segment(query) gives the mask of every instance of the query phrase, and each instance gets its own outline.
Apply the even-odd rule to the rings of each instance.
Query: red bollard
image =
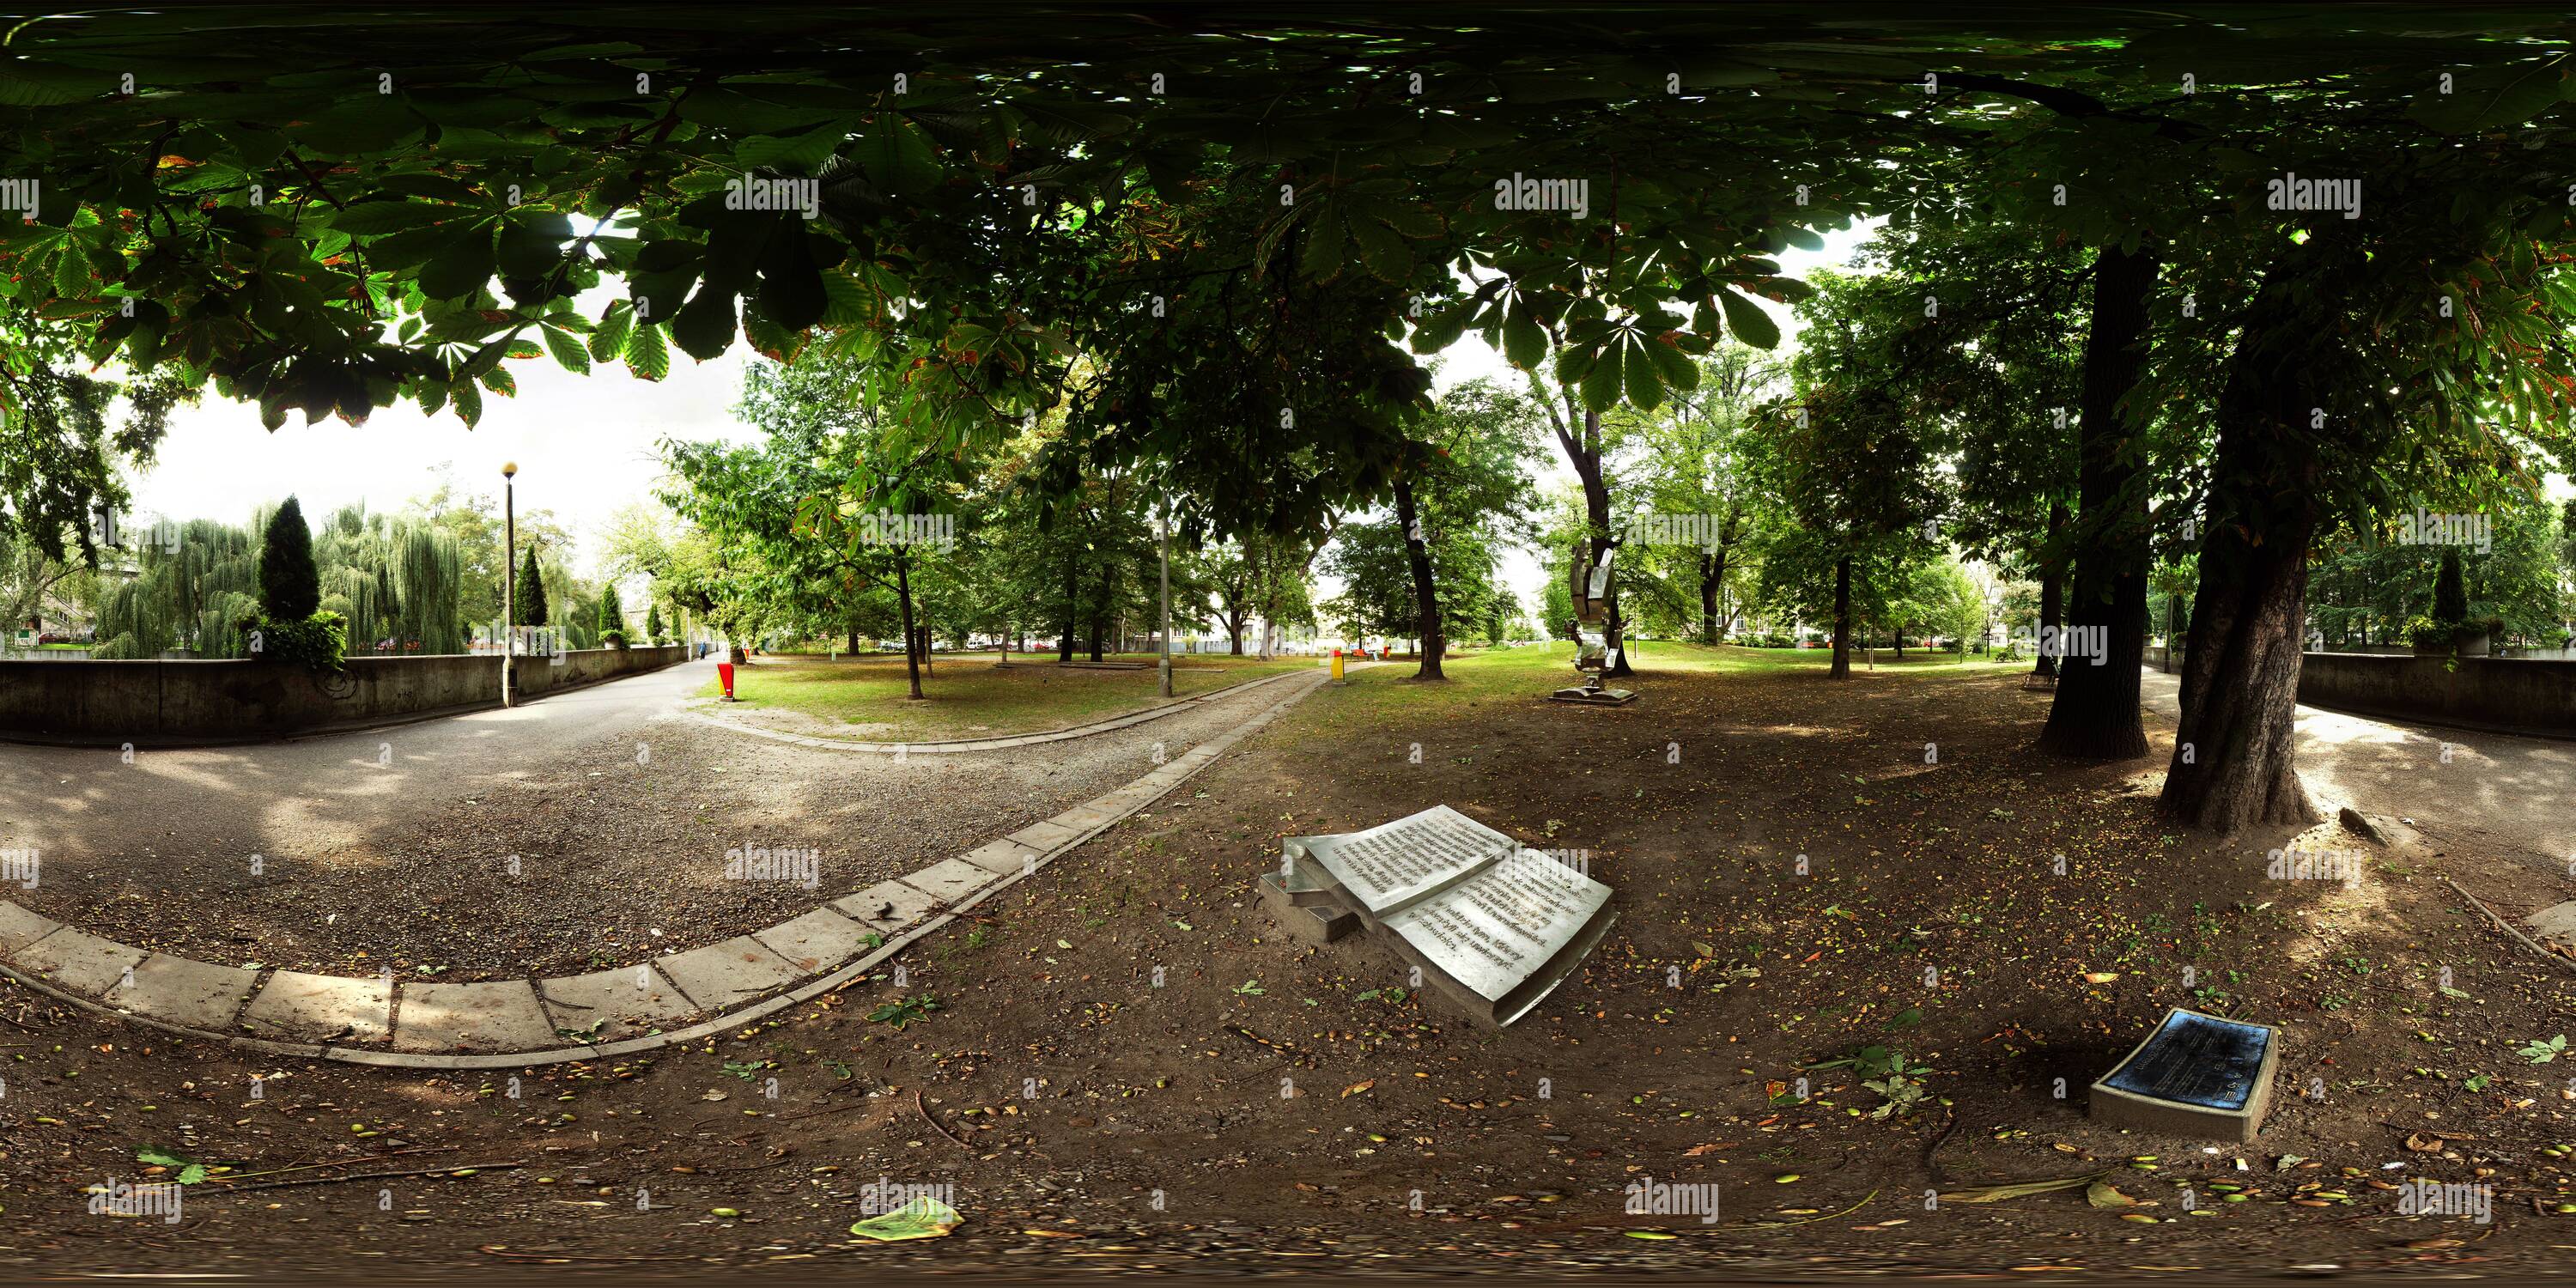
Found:
[[[734,664],[728,660],[718,663],[718,670],[724,701],[735,701],[734,688]]]

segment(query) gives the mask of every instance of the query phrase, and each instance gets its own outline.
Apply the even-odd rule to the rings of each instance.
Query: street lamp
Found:
[[[502,468],[505,484],[505,565],[503,570],[504,592],[504,620],[502,627],[503,666],[502,671],[502,704],[506,709],[514,705],[515,630],[516,626],[514,597],[516,564],[515,547],[514,482],[517,468],[515,461],[505,463]]]
[[[1162,510],[1160,529],[1159,579],[1160,583],[1160,648],[1158,688],[1160,697],[1167,699],[1174,697],[1170,634],[1171,628],[1168,567],[1170,506],[1166,497]]]

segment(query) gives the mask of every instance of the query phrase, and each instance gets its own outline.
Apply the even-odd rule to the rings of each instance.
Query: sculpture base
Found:
[[[1623,689],[1601,689],[1576,686],[1557,690],[1548,697],[1550,701],[1570,704],[1614,707],[1627,705],[1635,701],[1636,695],[1631,691]]]

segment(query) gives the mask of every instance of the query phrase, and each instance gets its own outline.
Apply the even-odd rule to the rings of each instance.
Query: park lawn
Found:
[[[788,732],[865,741],[918,742],[1042,732],[1140,710],[1160,703],[1152,655],[1105,656],[1105,660],[1146,662],[1140,670],[1098,670],[1058,666],[1052,655],[1014,654],[1008,667],[997,666],[999,654],[939,654],[922,678],[923,699],[910,700],[905,660],[898,654],[870,654],[839,658],[767,655],[736,672],[736,703],[720,708],[726,717]],[[1265,662],[1253,656],[1174,655],[1174,690],[1177,698],[1197,696],[1267,675],[1315,669],[1318,658],[1286,656]],[[697,696],[718,698],[722,688],[712,680]]]

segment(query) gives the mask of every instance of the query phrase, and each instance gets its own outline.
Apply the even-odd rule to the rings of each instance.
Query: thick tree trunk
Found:
[[[1406,534],[1407,557],[1414,591],[1420,660],[1414,680],[1429,681],[1445,680],[1442,664],[1446,640],[1425,539],[1419,531],[1416,500],[1409,480],[1399,477],[1395,485],[1396,514],[1402,531]]]
[[[2308,552],[2318,523],[2316,446],[2306,428],[2311,409],[2323,396],[2309,387],[2307,373],[2318,365],[2305,350],[2319,341],[2292,323],[2264,324],[2297,308],[2291,293],[2316,289],[2312,282],[2268,283],[2263,295],[2281,298],[2277,314],[2260,298],[2242,334],[2218,408],[2219,442],[2212,469],[2197,592],[2189,621],[2174,758],[2158,805],[2163,816],[2186,824],[2229,833],[2260,824],[2308,824],[2319,820],[2295,773],[2295,704],[2303,643]]]
[[[845,651],[854,657],[861,652],[861,643],[860,632],[853,626],[848,632]]]
[[[1229,633],[1230,637],[1230,656],[1242,656],[1244,651],[1242,640],[1244,625],[1242,620],[1238,619],[1230,625]]]
[[[2064,580],[2063,565],[2052,559],[2042,565],[2038,630],[2033,637],[2037,655],[2032,674],[2054,679],[2058,674],[2058,660],[2051,652],[2036,647],[2042,641],[2057,637],[2055,631],[2063,622]],[[2052,545],[2070,517],[2063,502],[2052,502],[2048,516],[2047,536]]]
[[[899,605],[906,644],[909,687],[909,698],[916,701],[923,698],[918,654],[913,651],[912,642],[915,638],[914,621],[914,606],[908,583],[908,558],[899,552],[895,560]]]
[[[2128,253],[2115,246],[2102,250],[2096,263],[2091,319],[2086,344],[2079,441],[2079,542],[2073,565],[2067,613],[2071,635],[2084,643],[2089,655],[2063,658],[2049,718],[2037,744],[2043,751],[2074,758],[2113,761],[2147,753],[2140,697],[2149,568],[2145,499],[2138,485],[2142,462],[2126,449],[2131,441],[2119,405],[2143,370],[2146,300],[2159,266],[2152,249]]]
[[[1835,679],[1848,679],[1850,674],[1849,657],[1851,559],[1847,556],[1837,561],[1831,661],[1829,677]]]
[[[1718,591],[1723,581],[1727,559],[1727,551],[1722,547],[1714,553],[1703,551],[1699,559],[1701,624],[1704,644],[1716,645],[1721,638],[1718,619]]]
[[[1567,444],[1571,461],[1582,484],[1594,566],[1619,543],[1611,534],[1608,491],[1600,460],[1600,414],[1588,411],[1584,414],[1581,444]],[[1635,673],[1627,661],[1614,571],[1613,583],[1606,595],[1605,642],[1612,663],[1606,676],[1631,676]]]
[[[1110,594],[1113,582],[1113,571],[1104,565],[1090,618],[1087,643],[1089,660],[1095,662],[1102,661],[1104,634],[1108,625]]]
[[[1078,561],[1068,553],[1065,571],[1062,621],[1058,648],[1059,662],[1073,661],[1075,650],[1075,635],[1078,617]]]

